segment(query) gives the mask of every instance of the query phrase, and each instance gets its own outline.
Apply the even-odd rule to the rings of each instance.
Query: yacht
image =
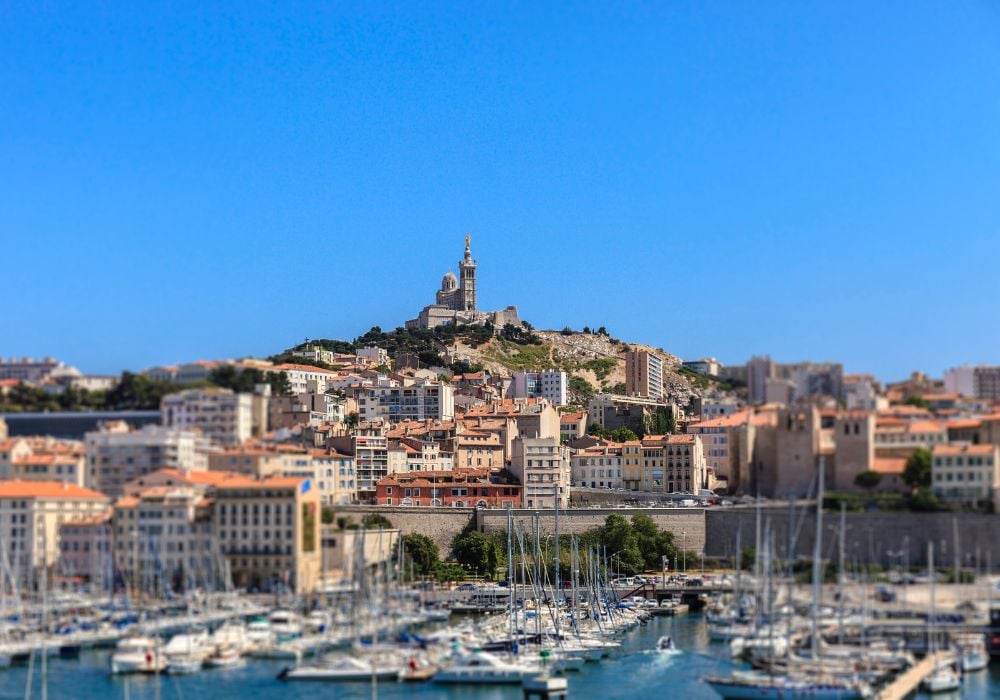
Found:
[[[268,619],[270,623],[271,630],[278,642],[298,637],[302,635],[302,626],[296,613],[286,610],[277,610],[272,612]]]
[[[278,676],[280,680],[314,681],[370,681],[374,678],[379,680],[390,679],[397,679],[402,670],[402,664],[391,658],[374,656],[367,659],[338,654],[321,659],[313,664],[284,669]]]
[[[827,678],[797,678],[789,676],[776,676],[755,672],[737,672],[728,677],[708,677],[704,681],[723,698],[733,700],[754,699],[759,700],[795,698],[801,697],[813,700],[862,700],[871,696],[871,689],[865,684],[833,677]]]
[[[205,666],[212,668],[231,668],[241,665],[243,661],[238,648],[234,645],[225,644],[217,647],[216,651],[207,657],[204,662]]]
[[[433,676],[433,681],[437,683],[460,684],[512,684],[521,683],[524,678],[537,674],[542,670],[538,666],[517,662],[508,662],[488,652],[480,652],[458,656],[451,664],[444,667]]]
[[[266,647],[272,645],[275,641],[275,636],[271,624],[267,619],[261,618],[256,618],[247,625],[246,636],[247,646],[251,649],[257,649]]]
[[[950,664],[940,664],[932,674],[928,676],[922,681],[921,686],[927,693],[949,693],[959,689],[961,686],[961,679]]]
[[[967,634],[959,635],[953,640],[962,674],[984,670],[988,667],[990,659],[983,634]]]
[[[110,660],[112,674],[145,673],[155,673],[164,671],[166,665],[160,649],[159,642],[153,638],[142,636],[133,636],[122,639],[118,644]]]

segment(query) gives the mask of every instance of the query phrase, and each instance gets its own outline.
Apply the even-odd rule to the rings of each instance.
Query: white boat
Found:
[[[247,646],[251,649],[256,649],[266,647],[272,645],[275,641],[275,637],[271,624],[268,620],[261,618],[256,618],[247,625],[246,636]]]
[[[283,680],[314,681],[369,681],[373,679],[397,679],[402,669],[402,663],[386,658],[373,657],[367,660],[353,656],[336,655],[326,657],[313,664],[284,669],[278,676]]]
[[[167,658],[168,663],[172,663],[176,659],[187,657],[206,656],[212,649],[209,635],[205,629],[191,632],[175,634],[162,649],[163,653]]]
[[[980,634],[964,634],[956,637],[954,641],[955,650],[957,654],[962,674],[984,670],[988,667],[990,659],[986,646],[984,635]]]
[[[957,690],[961,687],[961,680],[959,676],[951,666],[946,664],[942,664],[930,675],[923,680],[921,686],[927,693],[940,693],[951,692]]]
[[[181,656],[175,657],[169,661],[166,668],[166,672],[171,675],[185,675],[195,673],[202,669],[205,657],[201,655],[196,655],[192,656]]]
[[[230,668],[238,666],[242,664],[243,660],[236,646],[221,646],[212,654],[205,659],[205,666],[212,668]]]
[[[271,630],[278,642],[297,637],[302,635],[303,630],[297,614],[291,611],[283,610],[277,610],[272,612],[268,619],[270,623]]]
[[[666,635],[660,637],[657,643],[657,651],[674,652],[678,650],[671,636]]]
[[[870,688],[863,684],[834,678],[826,679],[801,679],[784,676],[771,676],[755,672],[735,672],[729,677],[709,677],[704,680],[721,697],[730,700],[788,700],[799,698],[814,700],[862,700],[869,697],[871,693]]]
[[[154,673],[163,671],[166,665],[157,640],[150,637],[138,636],[132,636],[120,641],[111,657],[111,674],[146,673]]]
[[[542,670],[539,666],[520,662],[508,662],[488,652],[477,652],[469,654],[460,655],[450,664],[444,667],[433,676],[433,681],[437,683],[460,684],[510,684],[521,683],[524,678],[537,674]]]
[[[210,644],[213,648],[218,649],[226,647],[233,647],[239,652],[243,651],[248,645],[247,627],[240,623],[228,622],[220,627],[211,635]]]

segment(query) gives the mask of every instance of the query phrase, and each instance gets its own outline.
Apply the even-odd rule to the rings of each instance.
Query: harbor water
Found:
[[[712,700],[718,696],[700,680],[704,675],[726,673],[737,666],[729,661],[726,645],[710,642],[703,615],[692,615],[673,618],[655,618],[623,639],[624,647],[618,655],[599,663],[587,664],[582,672],[568,674],[570,698],[585,700],[683,698]],[[333,683],[283,682],[276,677],[288,662],[250,660],[242,667],[224,670],[205,670],[195,675],[150,677],[113,677],[108,673],[109,650],[85,650],[79,659],[48,659],[48,697],[53,699],[92,700],[104,699],[160,700],[249,700],[258,698],[300,700],[324,697],[364,700],[373,697],[369,683]],[[377,685],[377,696],[388,700],[412,698],[482,698],[488,700],[513,700],[522,697],[520,686],[479,686],[445,687],[429,682],[407,684],[384,682]],[[961,693],[934,697],[981,699],[1000,698],[1000,664],[993,663],[988,670],[966,676]],[[15,667],[0,671],[0,699],[40,697],[39,667],[35,665],[30,696],[25,695],[28,667]],[[677,654],[663,654],[653,650],[660,635],[671,634],[682,652]]]

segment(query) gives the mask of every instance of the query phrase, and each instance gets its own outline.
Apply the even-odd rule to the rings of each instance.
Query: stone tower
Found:
[[[463,260],[459,263],[460,273],[460,297],[461,303],[460,310],[467,311],[476,311],[476,289],[475,284],[476,266],[476,262],[472,259],[470,245],[470,236],[466,235],[466,244]]]

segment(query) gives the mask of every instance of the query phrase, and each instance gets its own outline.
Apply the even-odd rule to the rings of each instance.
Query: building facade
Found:
[[[235,393],[227,389],[212,388],[186,390],[164,396],[161,402],[161,421],[164,426],[187,430],[198,431],[212,442],[222,445],[240,444],[252,437],[253,421],[253,398],[251,394]]]
[[[523,487],[523,498],[525,508],[553,509],[557,498],[561,508],[568,507],[571,487],[571,469],[568,448],[560,444],[558,437],[538,438],[518,437],[513,440],[510,471],[520,482]]]
[[[567,375],[563,370],[547,369],[536,372],[518,371],[513,374],[509,396],[513,398],[544,398],[556,406],[566,405],[568,401],[568,382]]]
[[[163,468],[202,470],[208,467],[207,455],[201,444],[201,438],[194,431],[148,424],[139,430],[132,430],[121,423],[107,426],[99,431],[87,433],[84,440],[86,455],[86,485],[113,498],[122,495],[125,484],[136,478]]]
[[[645,397],[656,400],[662,399],[664,395],[663,385],[664,373],[664,363],[663,358],[655,353],[643,350],[631,350],[626,353],[626,393],[630,395]]]

